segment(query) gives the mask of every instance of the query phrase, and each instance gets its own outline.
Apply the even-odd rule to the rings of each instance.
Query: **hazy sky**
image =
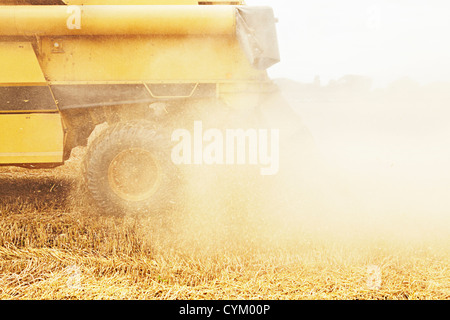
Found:
[[[450,1],[446,0],[290,0],[246,0],[249,5],[267,5],[272,6],[279,21],[278,30],[282,62],[270,69],[270,74],[273,78],[286,77],[301,81],[311,82],[317,74],[325,85],[330,79],[336,79],[346,74],[358,74],[372,76],[377,86],[382,86],[400,77],[408,76],[422,83],[445,80],[450,81]]]

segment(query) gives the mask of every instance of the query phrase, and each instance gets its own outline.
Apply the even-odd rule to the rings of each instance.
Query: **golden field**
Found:
[[[425,225],[420,237],[405,226],[404,232],[392,232],[397,226],[394,218],[387,228],[378,227],[375,220],[364,225],[343,223],[344,219],[331,219],[323,215],[300,223],[267,215],[257,216],[232,210],[226,212],[226,216],[213,214],[207,210],[200,213],[182,211],[167,217],[161,216],[114,218],[97,214],[79,186],[79,160],[76,156],[62,167],[54,169],[34,170],[5,167],[0,169],[0,299],[7,299],[301,299],[448,299],[450,295],[450,260],[449,235],[446,228],[429,230]]]

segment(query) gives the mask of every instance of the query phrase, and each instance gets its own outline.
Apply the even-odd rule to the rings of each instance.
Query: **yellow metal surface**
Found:
[[[146,81],[150,82],[161,81],[168,81],[172,82],[185,81],[195,83],[204,82],[217,82],[231,80],[235,81],[239,80],[248,81],[265,79],[266,72],[255,69],[249,63],[239,45],[238,41],[233,37],[183,37],[179,36],[165,37],[84,37],[52,39],[48,38],[42,39],[42,46],[41,64],[46,75],[50,81],[67,82],[107,82]],[[53,53],[55,41],[60,45],[65,53]]]
[[[39,36],[36,40],[38,59],[47,80],[52,82],[67,83],[83,82],[88,83],[127,82],[168,82],[190,82],[251,81],[268,79],[266,72],[253,68],[246,57],[236,37],[236,11],[233,6],[155,5],[90,5],[81,7],[80,29],[68,29],[67,19],[71,12],[68,6],[0,6],[0,35],[15,35],[19,40],[21,35]],[[9,75],[13,73],[18,77],[17,81],[23,84],[27,83],[23,78],[38,74],[37,63],[31,73],[21,71],[31,69],[11,60],[12,63],[7,62],[14,72],[3,73],[5,81],[15,82]],[[36,59],[29,43],[26,60],[29,66]],[[15,50],[10,50],[6,56],[12,57]],[[85,36],[88,34],[107,34],[107,35]],[[41,73],[39,80],[44,81]]]
[[[244,4],[243,0],[232,1],[212,0],[206,1],[198,0],[63,0],[62,2],[68,5],[188,5],[209,4]],[[53,2],[50,0],[33,0],[0,0],[0,5],[21,5],[38,4],[42,5],[47,4]]]
[[[69,5],[197,5],[199,1],[195,0],[64,0],[65,3]]]
[[[35,85],[46,85],[46,81],[42,72],[34,51],[31,44],[26,42],[0,42],[0,85],[16,85],[20,86]]]
[[[55,36],[78,35],[140,35],[144,34],[159,35],[234,35],[236,18],[234,6],[202,6],[182,5],[178,6],[162,5],[90,5],[73,7],[63,6],[0,6],[0,36]]]
[[[54,114],[0,114],[0,126],[1,130],[0,139],[0,164],[16,164],[39,163],[63,163],[63,132],[61,118],[59,114]]]
[[[57,84],[160,83],[216,83],[263,82],[268,79],[266,71],[254,68],[247,58],[236,36],[236,10],[233,6],[191,5],[191,1],[173,0],[173,4],[181,2],[185,5],[134,5],[39,6],[0,6],[0,35],[17,42],[0,42],[0,86],[21,86]],[[63,163],[64,133],[60,113],[23,113],[6,111],[0,114],[0,164]],[[226,98],[225,101],[235,101],[236,87],[218,86],[217,94]],[[257,93],[242,100],[238,92],[239,101],[245,101],[245,107],[253,105],[258,98]],[[120,5],[124,1],[115,1]],[[207,1],[202,4],[214,4]],[[139,2],[132,0],[131,4]],[[154,3],[160,2],[147,0]]]

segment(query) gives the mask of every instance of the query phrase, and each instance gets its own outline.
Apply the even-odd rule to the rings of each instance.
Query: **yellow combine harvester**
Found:
[[[275,90],[265,70],[279,60],[274,14],[271,8],[247,6],[241,1],[141,0],[0,0],[0,164],[33,167],[61,166],[69,157],[74,147],[87,145],[88,139],[98,124],[108,123],[108,127],[89,144],[85,164],[87,188],[102,209],[114,214],[129,210],[136,211],[156,206],[156,202],[163,202],[174,173],[168,151],[167,128],[174,128],[173,119],[190,119],[187,114],[206,105],[211,110],[219,110],[219,114],[244,113],[257,109],[267,94]]]

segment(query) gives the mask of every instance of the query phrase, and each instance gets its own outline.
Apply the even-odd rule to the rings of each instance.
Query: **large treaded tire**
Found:
[[[99,208],[105,214],[115,216],[123,216],[127,214],[158,214],[162,213],[175,204],[179,196],[178,189],[180,176],[177,168],[171,160],[171,144],[170,137],[164,131],[157,128],[149,121],[141,120],[137,120],[115,124],[106,129],[89,144],[83,166],[85,178],[85,184],[91,197]],[[110,169],[117,156],[129,150],[141,150],[151,155],[159,168],[159,177],[157,187],[152,188],[151,195],[145,196],[138,199],[127,199],[116,191],[110,178]],[[146,163],[140,163],[137,169],[141,169]],[[129,181],[131,190],[133,187],[133,181]]]

